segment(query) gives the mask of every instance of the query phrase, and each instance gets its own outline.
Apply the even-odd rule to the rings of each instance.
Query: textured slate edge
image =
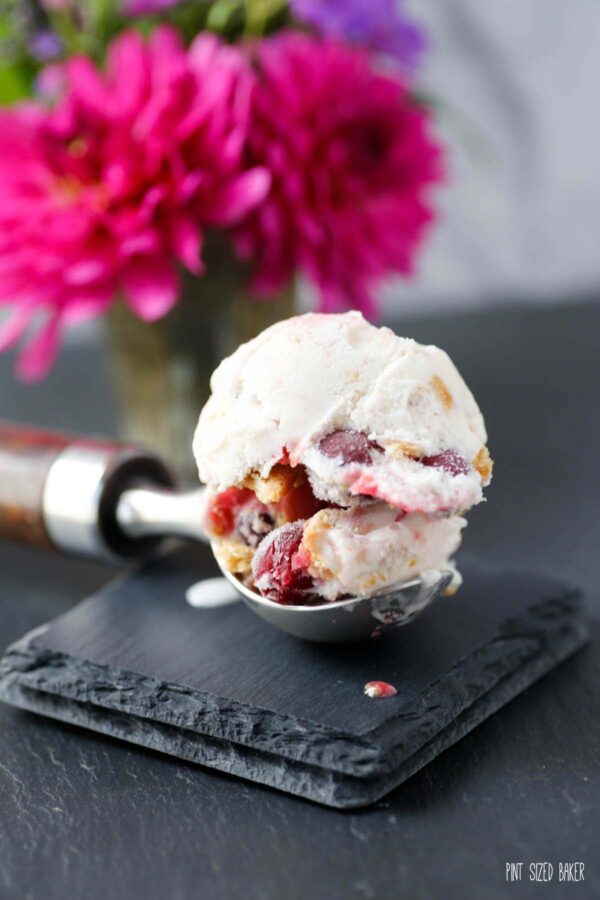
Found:
[[[559,643],[550,646],[497,683],[492,691],[482,696],[429,742],[386,776],[366,778],[349,777],[232,743],[204,736],[199,740],[197,734],[186,729],[153,722],[128,714],[105,709],[27,688],[14,678],[3,686],[4,699],[25,709],[109,735],[294,794],[326,805],[344,809],[356,808],[375,802],[407,779],[544,674],[584,645],[589,637],[587,627],[582,620],[573,622],[572,628],[562,629]]]
[[[87,703],[195,731],[202,734],[359,777],[375,777],[385,774],[417,750],[499,680],[553,639],[552,633],[579,609],[579,594],[570,592],[561,597],[537,604],[522,617],[503,624],[493,639],[479,646],[411,703],[401,709],[380,729],[360,738],[313,722],[280,715],[176,684],[164,682],[132,672],[98,665],[38,646],[34,634],[10,648],[0,666],[0,699],[4,679],[18,676],[23,686]]]
[[[569,588],[562,593],[537,602],[528,608],[524,615],[507,619],[501,623],[493,637],[477,646],[412,701],[404,706],[395,717],[372,731],[369,736],[378,741],[380,752],[385,753],[393,767],[402,763],[402,758],[418,749],[434,736],[441,723],[444,727],[520,665],[541,652],[552,655],[552,646],[573,630],[582,619],[582,598],[580,590]]]
[[[97,664],[46,648],[26,638],[8,649],[0,664],[0,700],[4,699],[15,681],[23,688],[126,714],[133,713],[136,717],[187,730],[201,735],[295,759],[335,768],[337,757],[332,748],[337,747],[341,759],[352,753],[359,770],[377,755],[378,749],[367,741],[331,728],[244,704],[206,692],[200,692],[177,683],[167,682],[126,670]]]
[[[478,725],[587,644],[590,638],[589,626],[583,619],[573,621],[572,627],[563,628],[555,645],[546,645],[541,654],[525,661],[523,665],[502,679],[487,693],[478,698],[472,705],[463,711],[430,741],[402,763],[392,773],[377,780],[374,795],[364,803],[356,802],[357,795],[355,786],[351,786],[351,793],[347,795],[346,790],[350,785],[349,779],[339,783],[335,795],[335,807],[350,808],[374,802],[402,783],[471,731]]]
[[[123,670],[101,666],[44,648],[41,630],[27,636],[11,648],[0,665],[0,698],[15,678],[25,688],[66,697],[76,701],[189,730],[232,744],[242,744],[261,752],[348,775],[365,778],[385,777],[430,741],[464,710],[526,660],[557,640],[580,610],[580,595],[573,591],[565,591],[562,596],[537,603],[523,616],[503,622],[493,639],[477,647],[411,703],[398,710],[383,726],[360,738],[308,721],[298,720]]]
[[[504,622],[492,638],[474,649],[412,702],[402,707],[379,729],[357,736],[310,721],[282,715],[172,683],[164,682],[129,671],[99,665],[43,648],[43,634],[29,635],[9,648],[0,665],[0,700],[8,682],[16,677],[23,687],[118,711],[196,732],[200,734],[356,777],[377,777],[387,774],[429,741],[463,711],[503,678],[555,638],[555,632],[581,611],[579,592],[569,590],[559,597],[537,603],[521,617]]]

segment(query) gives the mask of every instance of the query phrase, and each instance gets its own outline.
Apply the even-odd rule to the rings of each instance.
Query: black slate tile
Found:
[[[194,610],[185,603],[185,590],[206,572],[207,560],[197,548],[160,559],[135,575],[119,580],[8,650],[0,668],[0,697],[8,702],[341,808],[363,805],[382,797],[586,641],[578,590],[542,577],[501,571],[466,556],[461,563],[466,583],[456,597],[438,601],[411,625],[370,644],[343,646],[308,645],[271,629],[240,604],[209,610]],[[362,695],[363,685],[374,678],[389,681],[399,689],[396,698],[374,701]]]

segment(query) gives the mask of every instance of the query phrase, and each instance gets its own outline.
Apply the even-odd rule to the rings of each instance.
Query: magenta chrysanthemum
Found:
[[[101,313],[121,293],[138,316],[149,321],[166,314],[178,297],[177,260],[193,272],[201,272],[202,231],[209,226],[228,227],[238,222],[267,192],[270,178],[265,168],[245,165],[244,152],[252,78],[241,52],[208,35],[200,36],[186,52],[175,30],[159,28],[146,44],[136,32],[125,32],[110,48],[104,74],[87,58],[72,58],[63,69],[64,93],[53,110],[29,105],[0,114],[0,302],[14,305],[13,315],[0,330],[0,350],[20,340],[34,317],[41,316],[41,329],[19,359],[19,374],[25,378],[38,378],[47,371],[56,353],[61,326]]]
[[[429,133],[429,113],[413,101],[397,75],[375,70],[368,54],[336,42],[288,32],[260,43],[255,50],[257,78],[249,125],[249,156],[252,165],[265,166],[271,171],[272,187],[265,200],[250,214],[235,235],[238,254],[254,264],[254,288],[265,296],[281,288],[297,270],[305,274],[319,289],[322,309],[330,312],[354,305],[368,314],[374,313],[374,291],[383,279],[395,273],[407,275],[413,271],[415,256],[433,214],[427,198],[428,188],[441,179],[441,150]]]

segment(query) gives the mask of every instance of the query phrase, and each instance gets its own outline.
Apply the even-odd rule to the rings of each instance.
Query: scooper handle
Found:
[[[118,501],[125,490],[141,486],[171,488],[174,482],[171,474],[162,461],[154,454],[133,446],[106,440],[85,438],[32,428],[26,425],[0,421],[0,538],[45,548],[115,561],[146,555],[160,540],[159,536],[131,539],[119,526],[116,515]]]
[[[43,510],[43,495],[48,474],[56,460],[71,441],[65,435],[35,430],[25,426],[0,422],[0,538],[51,548],[52,544],[45,524]]]

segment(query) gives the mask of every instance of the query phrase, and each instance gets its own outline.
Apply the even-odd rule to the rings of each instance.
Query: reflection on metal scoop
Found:
[[[421,577],[405,584],[385,595],[363,598],[354,598],[324,603],[317,606],[282,605],[266,598],[247,587],[219,563],[223,575],[237,590],[248,607],[259,616],[274,626],[296,637],[316,642],[352,642],[379,636],[382,631],[406,624],[442,593],[452,581],[452,573],[448,571],[434,571],[423,573]]]
[[[251,610],[270,624],[296,637],[317,642],[346,642],[362,640],[377,636],[383,631],[406,624],[442,593],[452,581],[452,572],[432,570],[386,594],[365,598],[353,598],[311,606],[282,605],[266,598],[244,585],[222,565],[215,547],[211,544],[216,559],[223,574]],[[133,489],[124,493],[117,508],[117,516],[120,526],[130,537],[137,538],[168,533],[206,541],[206,535],[200,530],[200,511],[203,500],[201,490],[179,495],[155,489]]]

